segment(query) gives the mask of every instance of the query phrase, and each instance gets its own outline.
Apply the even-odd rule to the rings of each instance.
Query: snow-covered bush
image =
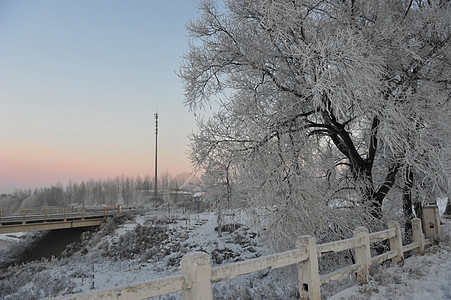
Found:
[[[250,275],[246,275],[230,280],[223,281],[213,284],[213,290],[214,298],[219,300],[234,299],[250,300],[259,299],[275,299],[282,300],[299,299],[299,292],[297,286],[296,278],[292,276],[287,276],[288,270],[278,269],[276,270],[270,270],[260,271]]]
[[[107,235],[111,233],[115,230],[121,225],[125,223],[125,222],[133,219],[133,211],[129,210],[127,211],[122,211],[119,213],[112,216],[114,217],[109,217],[106,221],[101,231],[103,234]]]
[[[102,229],[95,231],[86,231],[81,234],[81,241],[72,243],[66,246],[66,249],[62,252],[62,257],[68,257],[72,255],[77,252],[81,251],[81,254],[86,254],[88,246],[100,245],[102,246],[101,242],[103,238],[114,232],[118,227],[127,221],[133,219],[133,214],[130,210],[126,212],[122,212],[111,217],[107,219]]]
[[[138,256],[141,256],[143,260],[147,261],[160,252],[161,244],[168,236],[166,232],[166,228],[159,226],[147,226],[137,225],[134,231],[128,233],[128,234],[120,236],[117,242],[113,242],[104,253],[104,255],[116,259],[132,259]]]
[[[64,272],[56,274],[47,269],[48,262],[44,260],[27,264],[25,269],[23,265],[17,265],[9,268],[0,282],[0,297],[5,297],[1,299],[38,299],[46,297],[54,297],[62,293],[73,293],[76,284],[68,278]]]

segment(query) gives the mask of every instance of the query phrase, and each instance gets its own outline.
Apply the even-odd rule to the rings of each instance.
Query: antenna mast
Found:
[[[158,132],[158,113],[156,113],[154,114],[155,120],[155,180],[154,197],[155,201],[157,200],[158,190],[158,186],[157,188],[158,183],[157,174],[157,153],[158,149],[157,144],[158,138],[157,140]]]

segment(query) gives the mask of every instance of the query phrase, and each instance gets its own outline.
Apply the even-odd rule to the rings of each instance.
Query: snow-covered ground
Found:
[[[12,245],[18,242],[25,237],[25,233],[16,233],[12,234],[0,234],[0,251],[8,249]]]
[[[220,238],[215,230],[217,223],[217,216],[213,213],[184,214],[176,213],[150,212],[133,218],[125,215],[112,219],[102,230],[92,233],[85,233],[81,244],[74,244],[67,248],[65,255],[61,258],[44,259],[10,267],[6,270],[0,272],[0,299],[36,299],[61,296],[72,293],[89,292],[93,290],[114,288],[146,281],[174,274],[179,272],[180,259],[185,254],[192,251],[204,251],[210,254],[213,265],[221,264],[244,260],[269,254],[270,250],[265,245],[264,237],[252,228],[252,218],[240,211],[224,219],[224,224],[239,224],[234,228],[227,228]],[[442,242],[437,246],[428,247],[425,256],[413,256],[406,259],[403,267],[394,266],[386,267],[382,266],[375,270],[369,283],[361,286],[355,284],[355,278],[348,278],[345,283],[337,283],[323,287],[323,295],[336,299],[451,299],[451,220],[444,220]],[[215,299],[297,299],[297,279],[290,267],[283,270],[262,271],[230,280],[222,281],[213,285]],[[11,251],[16,251],[34,239],[10,235],[0,237],[8,248],[0,251],[0,261],[7,260]],[[181,299],[179,293],[161,297],[161,299]],[[352,284],[350,288],[343,290],[346,286]]]
[[[372,300],[381,299],[400,299],[411,300],[416,299],[420,300],[427,299],[433,300],[446,299],[451,299],[451,219],[442,218],[442,238],[439,245],[434,245],[427,248],[424,256],[418,255],[412,256],[406,259],[402,267],[396,266],[383,267],[375,268],[368,284],[362,285],[355,285],[332,296],[329,300],[364,299]],[[446,204],[446,199],[438,199],[439,212],[442,215],[445,210]]]
[[[246,215],[237,212],[235,216],[226,218],[230,224],[237,224],[235,228],[225,228],[221,238],[215,230],[217,223],[217,217],[214,213],[168,214],[160,212],[151,212],[128,219],[124,216],[110,220],[102,230],[94,233],[84,233],[84,240],[81,244],[69,246],[62,258],[52,258],[9,267],[6,271],[0,271],[0,299],[33,299],[60,296],[71,293],[88,292],[94,289],[108,289],[156,279],[179,272],[180,260],[184,254],[194,251],[204,251],[210,254],[213,265],[238,261],[259,257],[270,253],[261,240],[261,236],[246,224],[249,220]],[[0,238],[13,247],[0,251],[0,261],[9,259],[11,251],[15,251],[31,241],[15,239],[12,235],[4,235]],[[215,289],[219,290],[223,289],[223,285],[215,283]],[[162,299],[180,298],[176,295],[170,295]],[[241,289],[234,292],[229,290],[227,294],[242,293]]]
[[[444,299],[451,299],[451,220],[444,220],[443,228],[443,237],[441,243],[427,248],[424,256],[419,255],[413,256],[406,259],[403,267],[393,266],[376,269],[368,284],[362,285],[356,285],[338,293],[329,299],[331,300],[352,299],[416,299],[420,300],[427,299],[433,300]]]

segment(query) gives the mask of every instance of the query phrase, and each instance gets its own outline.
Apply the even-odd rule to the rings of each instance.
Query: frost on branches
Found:
[[[449,194],[450,188],[450,77],[450,1],[401,1],[397,0],[367,1],[352,0],[308,1],[228,0],[222,9],[213,1],[203,1],[200,5],[200,16],[187,25],[192,42],[180,69],[180,77],[184,80],[186,95],[185,104],[197,112],[214,100],[217,108],[209,118],[199,120],[199,131],[192,136],[192,160],[197,169],[202,169],[212,185],[227,185],[227,199],[244,200],[257,209],[267,212],[274,236],[285,236],[287,241],[300,234],[310,233],[327,238],[341,237],[356,225],[375,226],[385,221],[390,207],[398,203],[407,219],[412,217],[412,202],[433,201],[437,195]]]

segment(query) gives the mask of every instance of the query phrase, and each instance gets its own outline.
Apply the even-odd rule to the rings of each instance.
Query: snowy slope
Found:
[[[443,219],[442,234],[442,242],[437,246],[432,246],[427,249],[424,256],[412,256],[406,259],[403,267],[393,266],[376,270],[368,284],[359,286],[357,285],[338,293],[329,299],[331,300],[352,299],[416,299],[420,300],[425,299],[435,300],[442,299],[451,299],[451,220],[447,219]]]
[[[269,250],[263,246],[262,238],[245,224],[245,219],[238,213],[232,222],[240,225],[232,232],[224,232],[220,238],[215,230],[217,216],[212,213],[166,215],[160,212],[138,216],[132,220],[127,220],[118,227],[112,221],[100,231],[93,234],[85,233],[85,240],[81,245],[68,247],[67,257],[47,259],[11,267],[0,276],[0,299],[31,299],[60,296],[67,294],[92,291],[94,289],[107,289],[146,281],[174,274],[179,272],[180,260],[184,254],[194,251],[204,251],[210,254],[213,265],[244,260],[268,254]],[[221,288],[221,284],[214,288]],[[0,261],[2,255],[0,250]]]
[[[214,213],[185,214],[179,213],[168,215],[161,212],[151,212],[132,218],[122,216],[111,220],[102,230],[92,234],[86,233],[82,244],[73,245],[66,250],[66,257],[46,259],[12,267],[0,274],[0,299],[38,299],[101,289],[101,290],[138,283],[178,273],[181,256],[192,251],[204,251],[210,254],[213,265],[222,264],[249,259],[269,254],[270,250],[265,245],[263,237],[253,229],[249,216],[242,212],[237,212],[231,217],[226,218],[225,223],[238,224],[236,228],[229,228],[220,238],[215,230],[217,217]],[[443,239],[440,245],[428,248],[424,256],[414,256],[406,259],[404,266],[381,267],[373,273],[370,283],[361,286],[355,285],[355,278],[324,287],[324,295],[333,295],[331,299],[451,299],[451,237],[451,220],[446,220],[443,229]],[[297,299],[297,280],[294,269],[287,268],[283,270],[263,271],[213,284],[215,299]],[[181,294],[162,296],[161,299],[181,299]],[[22,239],[13,243],[16,248],[31,239]],[[0,251],[0,260],[7,256],[5,251]],[[353,286],[340,292],[346,284]],[[14,238],[8,237],[9,243]]]

